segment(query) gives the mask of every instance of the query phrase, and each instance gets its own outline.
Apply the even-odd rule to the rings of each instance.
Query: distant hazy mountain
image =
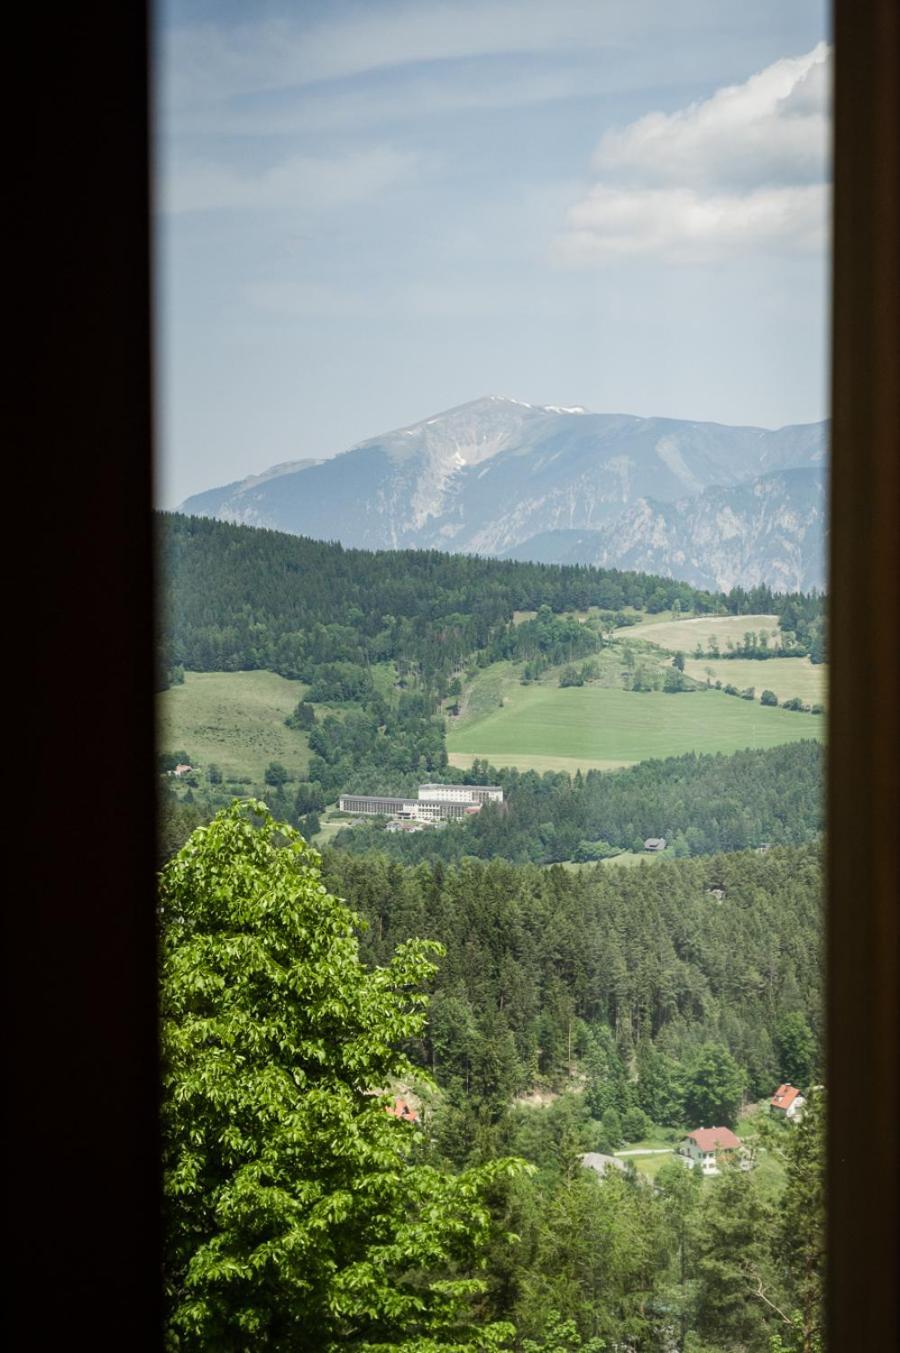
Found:
[[[734,569],[741,582],[757,581],[743,570],[762,568],[762,577],[773,583],[782,575],[765,573],[769,567],[800,568],[782,545],[758,559],[749,540],[765,537],[765,527],[752,514],[766,502],[782,514],[786,540],[802,537],[803,568],[812,573],[822,546],[822,514],[788,528],[791,494],[797,494],[796,513],[814,513],[815,492],[788,478],[779,489],[761,490],[756,486],[786,470],[811,470],[819,484],[827,450],[825,423],[770,430],[665,419],[591,413],[582,408],[535,406],[492,395],[362,443],[329,460],[296,462],[188,499],[179,510],[371,548],[419,547],[535,558],[548,546],[548,533],[590,533],[590,548],[605,552],[601,562],[623,567],[649,567],[693,580],[684,569],[701,570],[704,585]],[[727,494],[739,485],[750,495],[732,503]],[[643,534],[652,528],[658,556],[640,554],[654,546]],[[742,555],[736,537],[748,542]]]
[[[737,584],[747,587],[765,582],[778,590],[808,590],[825,586],[824,544],[827,519],[825,473],[824,466],[780,471],[732,488],[715,487],[671,504],[642,499],[600,530],[544,532],[506,552],[506,557],[550,563],[589,564],[655,573],[679,578],[699,587],[726,590]]]

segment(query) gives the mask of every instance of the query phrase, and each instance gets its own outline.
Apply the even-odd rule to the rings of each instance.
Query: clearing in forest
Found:
[[[159,751],[164,752],[185,749],[201,768],[213,762],[219,766],[226,780],[231,776],[251,776],[260,783],[269,762],[281,762],[293,775],[303,775],[309,762],[309,752],[306,735],[285,725],[284,721],[303,697],[306,686],[266,671],[242,671],[230,673],[186,673],[184,683],[161,693],[158,698]]]
[[[698,643],[707,651],[712,638],[716,639],[722,651],[730,640],[736,645],[740,644],[748,631],[766,631],[770,646],[777,646],[780,641],[777,616],[769,614],[754,614],[741,616],[711,616],[661,621],[651,621],[617,630],[615,637],[626,640],[630,637],[655,644],[670,652],[683,651],[686,656],[693,654]]]
[[[827,666],[823,664],[813,665],[808,657],[800,658],[746,659],[686,659],[685,670],[688,675],[703,683],[710,675],[713,682],[719,680],[742,689],[754,687],[757,700],[765,689],[771,690],[780,701],[797,697],[806,704],[824,704],[827,696]]]
[[[634,692],[599,686],[562,688],[544,683],[506,691],[503,706],[448,733],[447,744],[457,764],[460,753],[487,759],[496,766],[526,766],[531,758],[566,758],[570,767],[590,768],[598,762],[621,764],[694,752],[732,752],[748,748],[764,748],[823,735],[821,717],[786,711],[710,690],[676,694]]]

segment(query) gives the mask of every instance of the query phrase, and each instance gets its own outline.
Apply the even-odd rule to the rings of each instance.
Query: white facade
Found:
[[[390,818],[409,821],[434,822],[465,817],[480,811],[480,804],[467,800],[406,799],[380,795],[342,795],[339,799],[340,811],[367,816],[386,816]]]
[[[683,1140],[678,1149],[679,1153],[694,1165],[699,1165],[704,1175],[718,1175],[720,1171],[719,1166],[725,1160],[732,1160],[739,1164],[741,1168],[749,1169],[752,1162],[740,1139],[728,1129],[701,1129],[691,1133]]]
[[[704,1174],[709,1175],[716,1175],[720,1173],[716,1161],[717,1153],[713,1150],[704,1151],[699,1148],[696,1143],[688,1139],[682,1146],[682,1153],[695,1165],[699,1163]]]
[[[429,783],[418,786],[418,796],[420,800],[440,801],[473,804],[480,804],[486,802],[503,802],[503,789],[498,786],[465,785]]]

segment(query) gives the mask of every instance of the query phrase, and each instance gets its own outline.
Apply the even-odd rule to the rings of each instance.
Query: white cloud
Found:
[[[687,261],[764,249],[816,251],[824,246],[828,207],[829,84],[830,48],[822,43],[804,56],[779,60],[741,84],[717,90],[710,98],[669,114],[654,112],[604,136],[593,159],[601,180],[568,213],[566,230],[555,245],[556,257],[567,264],[594,263],[630,255],[654,255]]]
[[[563,262],[585,263],[632,255],[661,255],[679,261],[703,260],[761,247],[783,247],[792,251],[818,250],[823,246],[827,211],[827,191],[824,184],[765,187],[742,193],[704,193],[692,188],[595,188],[588,197],[569,212],[569,230],[558,243],[557,255]]]
[[[415,153],[381,146],[333,157],[294,156],[255,172],[245,172],[226,165],[177,159],[163,175],[161,208],[172,214],[222,209],[289,210],[312,212],[346,205],[373,197],[413,175],[420,159]]]

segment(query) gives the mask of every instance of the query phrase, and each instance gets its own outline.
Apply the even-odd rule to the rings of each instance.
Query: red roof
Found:
[[[775,1093],[770,1102],[772,1107],[781,1110],[786,1111],[800,1094],[799,1090],[788,1083],[781,1085]]]
[[[701,1128],[687,1134],[688,1140],[693,1141],[700,1151],[727,1150],[739,1148],[742,1144],[740,1139],[729,1129],[725,1127],[715,1127],[711,1128]]]
[[[414,1122],[418,1122],[418,1115],[407,1103],[403,1098],[396,1098],[392,1105],[387,1106],[387,1112],[394,1117],[405,1121]]]

